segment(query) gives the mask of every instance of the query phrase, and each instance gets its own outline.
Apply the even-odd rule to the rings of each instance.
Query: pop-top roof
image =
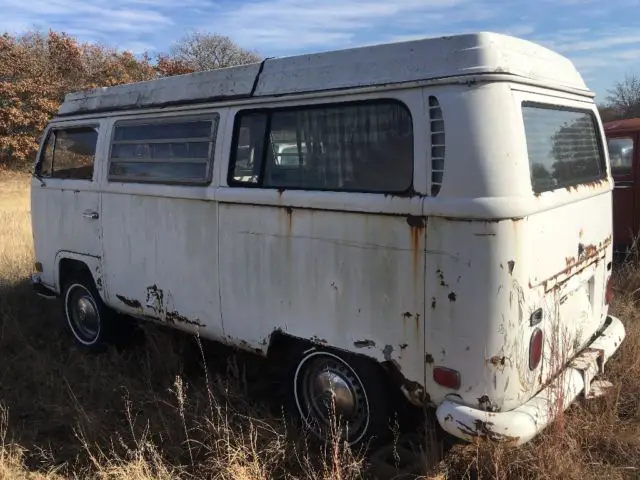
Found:
[[[588,91],[583,79],[574,66],[567,58],[532,42],[500,34],[490,33],[475,33],[370,46],[320,53],[268,59],[261,63],[162,78],[143,82],[89,90],[67,95],[59,110],[60,115],[138,108],[160,107],[174,104],[230,100],[240,98],[272,96],[399,83],[470,75],[498,73],[511,75],[560,87]]]

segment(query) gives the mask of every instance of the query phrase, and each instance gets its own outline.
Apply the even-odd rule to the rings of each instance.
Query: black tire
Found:
[[[64,281],[62,292],[62,298],[63,314],[66,320],[68,329],[74,337],[77,343],[83,347],[93,351],[101,351],[114,340],[115,324],[114,312],[105,305],[98,292],[91,276],[87,273],[81,273],[75,273]],[[88,319],[91,315],[95,319]]]
[[[309,432],[320,442],[331,442],[335,437],[335,426],[346,427],[339,432],[341,441],[345,441],[354,449],[372,447],[388,439],[392,433],[391,416],[391,400],[387,380],[381,367],[373,360],[317,346],[298,345],[289,350],[287,361],[289,367],[284,370],[286,405],[302,424],[304,431]],[[335,385],[342,385],[342,397],[338,397],[333,406],[342,401],[342,405],[349,405],[350,401],[344,399],[353,399],[351,411],[347,408],[342,408],[343,415],[335,406],[333,420],[325,402],[311,401],[314,391],[314,381],[317,388],[320,379],[326,380],[330,378],[336,381]],[[325,389],[323,398],[328,399],[330,392]]]

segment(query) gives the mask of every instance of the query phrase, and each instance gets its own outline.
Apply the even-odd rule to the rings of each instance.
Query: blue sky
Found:
[[[134,51],[156,53],[168,50],[173,42],[191,29],[229,35],[237,43],[264,56],[279,56],[430,36],[436,36],[482,30],[506,33],[538,42],[567,56],[574,61],[591,89],[597,92],[597,101],[602,101],[615,81],[623,79],[626,73],[640,73],[640,0],[395,0],[297,0],[0,0],[0,30],[15,33],[34,28],[64,31],[86,41],[93,41]]]

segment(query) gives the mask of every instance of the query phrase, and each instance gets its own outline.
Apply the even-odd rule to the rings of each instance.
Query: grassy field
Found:
[[[341,479],[370,478],[377,470],[365,459],[334,442],[320,449],[308,447],[304,438],[292,434],[276,409],[255,399],[267,397],[270,386],[246,373],[261,367],[221,354],[205,344],[201,351],[194,339],[148,325],[139,341],[127,348],[92,356],[78,349],[65,329],[57,303],[34,297],[27,282],[33,260],[29,212],[28,177],[0,172],[0,392],[0,479],[98,478],[103,479],[265,479],[280,478]],[[640,478],[640,293],[640,261],[618,271],[614,311],[625,320],[629,333],[625,345],[608,366],[607,378],[616,385],[605,397],[583,404],[577,403],[536,440],[519,449],[490,445],[458,445],[443,455],[433,440],[425,439],[421,459],[422,479],[464,478],[539,479]]]

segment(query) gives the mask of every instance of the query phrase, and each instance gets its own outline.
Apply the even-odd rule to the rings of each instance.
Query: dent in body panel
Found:
[[[394,215],[295,208],[290,214],[285,207],[221,203],[220,208],[220,241],[222,310],[225,320],[225,331],[231,339],[244,339],[254,348],[264,348],[260,341],[268,336],[276,325],[285,333],[301,338],[323,338],[328,345],[372,357],[380,361],[397,361],[404,377],[420,383],[424,383],[424,304],[425,218],[407,220],[407,215]]]

